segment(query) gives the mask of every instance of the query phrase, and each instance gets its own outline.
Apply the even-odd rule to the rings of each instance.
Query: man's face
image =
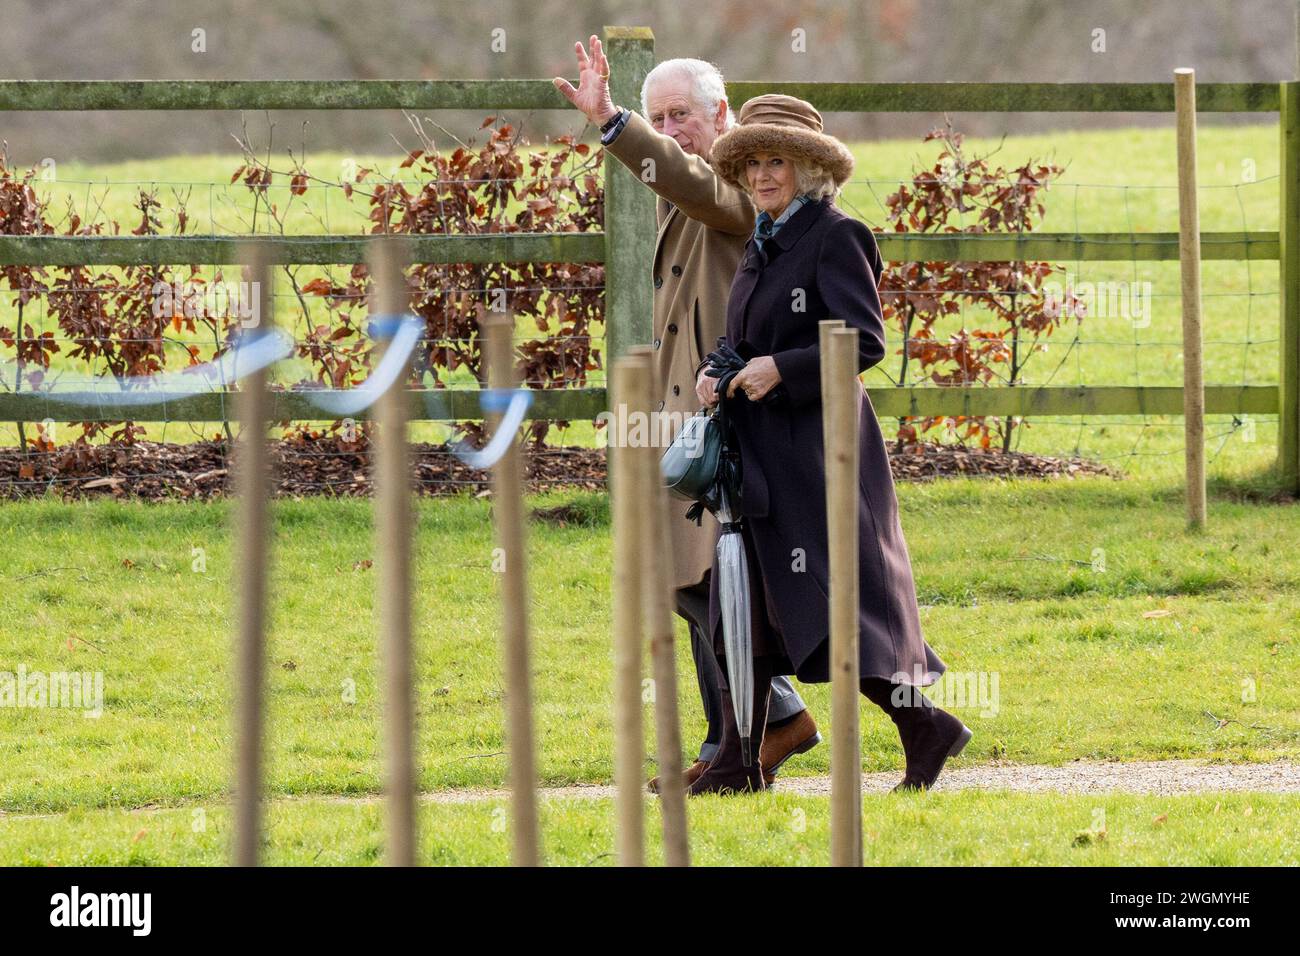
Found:
[[[647,92],[648,117],[654,129],[674,138],[686,153],[707,157],[714,141],[720,133],[726,113],[725,101],[720,103],[716,114],[709,115],[710,111],[696,106],[690,96],[690,80],[685,77],[669,77],[656,83]]]

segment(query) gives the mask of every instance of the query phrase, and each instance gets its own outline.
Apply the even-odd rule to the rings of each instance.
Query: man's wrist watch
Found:
[[[609,120],[600,127],[602,145],[607,145],[613,141],[625,126],[630,114],[626,109],[618,109],[617,113]]]

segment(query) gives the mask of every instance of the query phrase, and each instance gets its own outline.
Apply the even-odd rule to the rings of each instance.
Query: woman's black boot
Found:
[[[744,766],[741,741],[737,728],[733,700],[729,689],[721,689],[723,730],[718,752],[706,771],[687,789],[687,794],[691,796],[707,793],[733,794],[768,789],[763,777],[759,757],[766,720],[772,677],[772,667],[769,657],[754,657],[754,698],[752,714],[750,748],[751,758],[749,767]],[[721,672],[725,674],[725,662],[719,661]]]
[[[935,783],[948,757],[956,757],[974,735],[957,717],[937,707],[916,688],[906,685],[897,685],[881,678],[869,677],[860,681],[862,693],[889,715],[897,727],[906,758],[906,768],[903,780],[894,787],[893,791],[929,789]]]

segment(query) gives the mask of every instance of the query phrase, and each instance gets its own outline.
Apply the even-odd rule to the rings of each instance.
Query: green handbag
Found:
[[[724,491],[731,501],[726,510],[734,522],[739,516],[737,501],[741,487],[741,463],[738,449],[729,446],[730,439],[725,398],[729,384],[745,365],[745,360],[725,346],[725,338],[719,338],[719,352],[710,353],[709,360],[716,372],[717,382],[714,390],[720,398],[709,414],[703,408],[687,421],[661,458],[660,469],[665,485],[674,496],[695,502],[685,516],[700,525],[705,509],[715,514],[724,503]]]
[[[700,501],[706,496],[717,480],[723,445],[723,424],[717,414],[708,414],[702,410],[687,420],[661,458],[660,469],[664,484],[674,496],[687,500]]]

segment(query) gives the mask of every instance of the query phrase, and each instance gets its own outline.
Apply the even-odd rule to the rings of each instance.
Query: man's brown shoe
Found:
[[[780,768],[790,757],[807,752],[821,742],[822,738],[809,711],[805,710],[778,727],[766,729],[760,751],[759,761],[764,773],[765,783],[771,784]]]
[[[694,764],[683,772],[683,789],[688,788],[708,769],[709,763],[698,759]],[[656,775],[647,782],[647,789],[652,793],[659,794],[659,779]]]

